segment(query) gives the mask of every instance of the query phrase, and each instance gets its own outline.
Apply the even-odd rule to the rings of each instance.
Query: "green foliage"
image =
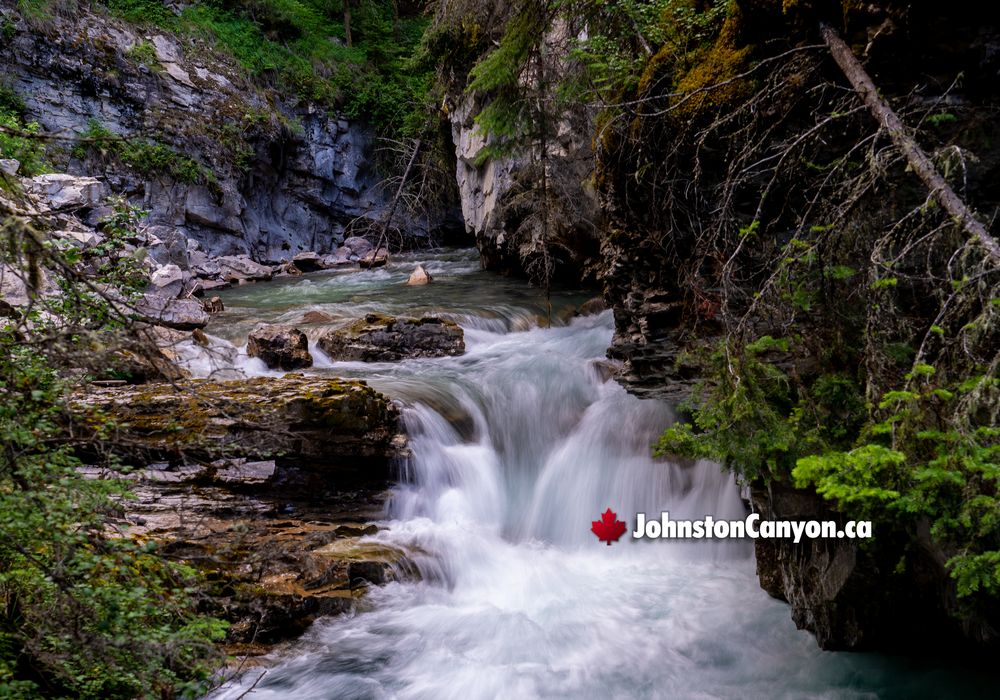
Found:
[[[128,241],[137,239],[137,232],[146,213],[128,202],[124,197],[116,196],[109,199],[113,213],[103,221],[102,231],[104,238],[101,242],[86,251],[85,258],[100,261],[96,273],[96,280],[102,283],[109,284],[118,289],[127,297],[138,297],[148,284],[149,278],[143,263],[147,252],[141,248],[136,249],[134,253],[128,253]]]
[[[749,478],[779,478],[788,474],[799,457],[831,446],[848,444],[866,414],[858,383],[846,375],[820,375],[810,386],[798,385],[767,358],[790,351],[789,340],[764,336],[741,349],[722,347],[705,360],[712,382],[704,385],[694,400],[692,425],[681,423],[670,427],[661,437],[654,450],[657,455],[677,454],[720,461]]]
[[[13,88],[0,83],[0,158],[15,159],[20,162],[19,175],[31,176],[47,172],[49,167],[46,157],[44,141],[36,137],[41,127],[35,122],[25,122],[23,117],[26,109],[23,99]],[[0,178],[0,187],[4,186],[5,179]]]
[[[706,3],[687,0],[616,0],[609,2],[591,1],[580,3],[580,13],[589,18],[587,37],[577,41],[573,56],[587,67],[587,79],[592,90],[602,97],[613,100],[636,89],[650,59],[647,50],[660,51],[657,55],[668,56],[676,73],[680,75],[689,68],[698,51],[706,47],[718,33],[731,5],[730,0],[712,0]]]
[[[203,38],[217,50],[229,55],[253,78],[266,84],[290,88],[300,97],[343,109],[351,117],[367,118],[380,129],[403,135],[414,132],[421,123],[433,77],[433,66],[417,60],[418,47],[428,20],[418,13],[395,17],[392,1],[364,2],[353,7],[352,46],[346,46],[341,4],[321,0],[252,0],[248,2],[193,2],[177,16],[155,0],[105,0],[111,13],[133,22],[152,24],[169,31]]]
[[[115,158],[138,173],[150,177],[166,176],[176,181],[194,184],[199,183],[214,183],[216,178],[212,172],[193,159],[178,152],[164,144],[151,140],[138,138],[126,139],[112,132],[95,119],[89,122],[87,130],[81,133],[79,140],[72,153],[75,158],[82,159],[90,155],[104,159]]]
[[[136,23],[146,23],[163,27],[171,26],[175,16],[161,0],[105,0],[105,4],[113,15]]]
[[[938,126],[957,121],[957,117],[953,114],[948,112],[940,112],[927,117],[926,120],[931,126]]]
[[[215,645],[224,635],[225,624],[198,612],[200,582],[193,569],[169,562],[157,553],[155,544],[116,535],[115,520],[127,495],[121,480],[88,478],[82,474],[67,427],[84,419],[69,404],[74,369],[87,362],[85,336],[112,343],[128,324],[104,298],[78,284],[75,261],[28,224],[12,218],[4,223],[2,256],[8,274],[18,271],[31,289],[46,278],[63,292],[57,297],[34,296],[34,303],[0,322],[0,490],[0,695],[13,697],[116,698],[196,696],[206,691],[219,661]],[[120,469],[113,460],[100,460],[104,467]],[[131,212],[121,211],[123,221],[133,221]],[[67,297],[82,295],[75,303]]]
[[[158,63],[155,48],[151,42],[147,41],[140,41],[127,51],[127,55],[130,59],[141,65],[145,66],[152,69],[158,67]]]

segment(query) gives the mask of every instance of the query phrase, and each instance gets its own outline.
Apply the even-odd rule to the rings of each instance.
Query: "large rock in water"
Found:
[[[247,256],[222,256],[215,260],[221,271],[222,277],[227,281],[233,283],[239,283],[247,281],[267,281],[273,278],[273,271],[271,267],[255,262]]]
[[[205,327],[209,320],[209,316],[200,301],[191,299],[173,299],[158,295],[147,293],[133,303],[134,311],[140,315],[142,319],[154,324],[178,330],[192,330]]]
[[[301,331],[286,325],[268,324],[260,323],[248,335],[247,354],[252,357],[258,357],[270,368],[288,371],[312,366],[313,360],[308,350],[307,336]]]
[[[461,328],[454,322],[434,317],[425,317],[420,319],[398,318],[376,314],[369,314],[348,326],[327,331],[318,341],[318,346],[334,360],[359,361],[396,361],[406,358],[423,358],[461,355],[465,352],[464,334]]]
[[[121,456],[135,463],[144,464],[159,461],[184,461],[208,462],[224,458],[242,458],[253,461],[276,460],[279,470],[293,467],[315,475],[346,481],[388,479],[390,463],[398,451],[396,443],[398,411],[387,398],[360,381],[310,377],[294,374],[279,378],[262,377],[222,382],[191,380],[174,383],[96,389],[73,397],[73,407],[81,416],[77,428],[85,434],[107,429],[110,421],[116,426],[106,443]]]
[[[369,251],[358,260],[359,267],[366,269],[381,267],[385,266],[388,262],[388,251],[383,248]]]
[[[433,279],[429,273],[425,269],[422,265],[418,265],[410,275],[407,281],[407,285],[416,286],[425,285],[431,282]]]

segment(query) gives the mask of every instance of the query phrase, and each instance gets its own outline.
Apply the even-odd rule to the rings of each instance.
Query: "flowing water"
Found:
[[[632,397],[614,382],[604,381],[599,365],[612,336],[611,313],[565,321],[561,316],[587,297],[566,293],[552,295],[553,327],[545,327],[546,303],[538,289],[480,272],[475,256],[459,251],[404,259],[376,272],[326,273],[236,289],[222,295],[228,310],[208,329],[223,350],[214,357],[190,345],[189,363],[199,374],[270,373],[238,352],[253,324],[261,320],[300,324],[305,311],[322,311],[338,322],[373,311],[405,315],[441,314],[456,320],[465,328],[467,351],[462,357],[377,364],[333,363],[318,353],[315,373],[362,377],[401,403],[413,453],[388,504],[383,530],[372,539],[410,551],[422,579],[389,583],[370,591],[365,612],[323,620],[279,658],[247,696],[255,699],[454,698],[891,698],[977,696],[985,681],[977,676],[881,656],[820,652],[810,634],[794,629],[787,606],[768,597],[756,583],[751,545],[741,541],[692,543],[631,541],[627,535],[611,547],[598,542],[588,528],[609,505],[631,524],[634,512],[668,510],[672,517],[742,517],[745,508],[733,479],[713,463],[677,464],[652,459],[650,445],[672,418],[669,406]],[[253,670],[214,695],[220,699],[242,698],[261,673]],[[402,284],[418,259],[437,279],[430,287],[408,287]]]

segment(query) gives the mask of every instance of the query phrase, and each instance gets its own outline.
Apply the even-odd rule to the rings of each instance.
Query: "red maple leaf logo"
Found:
[[[617,520],[617,515],[609,507],[602,515],[600,521],[592,521],[591,531],[603,542],[610,546],[612,542],[617,541],[626,531],[626,525],[623,521]]]

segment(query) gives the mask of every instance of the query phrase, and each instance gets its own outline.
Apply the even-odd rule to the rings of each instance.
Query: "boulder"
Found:
[[[251,357],[259,357],[269,368],[287,371],[312,366],[313,360],[308,349],[307,337],[303,332],[290,326],[260,323],[249,333],[247,345],[247,354]]]
[[[344,240],[342,248],[346,248],[350,255],[361,257],[373,250],[374,245],[365,238],[357,236],[353,236]]]
[[[156,325],[160,325],[179,330],[193,330],[197,328],[203,328],[209,322],[209,315],[204,309],[200,301],[192,299],[172,299],[156,294],[145,294],[133,303],[135,311],[145,320]]]
[[[333,321],[333,317],[323,312],[313,310],[311,311],[307,311],[303,316],[302,323],[308,324],[329,323]]]
[[[464,334],[461,328],[454,322],[434,317],[425,317],[420,319],[398,318],[376,314],[370,314],[345,327],[330,330],[321,336],[317,344],[331,359],[349,361],[396,361],[406,358],[423,358],[462,355],[465,351]]]
[[[326,269],[352,264],[350,248],[340,247],[334,253],[323,257],[323,264]]]
[[[122,457],[139,464],[186,459],[202,463],[225,458],[242,458],[252,461],[276,460],[278,470],[303,470],[329,484],[335,479],[348,484],[358,479],[383,480],[391,477],[391,462],[398,452],[398,411],[388,399],[360,381],[312,377],[292,373],[281,378],[263,377],[230,381],[190,380],[169,384],[101,388],[74,395],[72,405],[83,435],[107,430],[110,419],[117,430],[106,443]]]
[[[247,256],[224,256],[217,258],[215,262],[219,266],[222,277],[232,283],[240,283],[246,281],[266,281],[272,279],[273,274],[272,267],[255,262]]]
[[[229,288],[231,283],[222,280],[208,279],[196,279],[192,285],[191,295],[199,297],[203,296],[208,292]]]
[[[167,264],[157,269],[151,276],[148,291],[151,293],[170,298],[176,298],[180,296],[183,290],[189,275],[186,276],[183,270],[176,264]]]
[[[20,162],[15,159],[0,159],[0,173],[7,176],[15,176],[20,167]]]
[[[22,181],[25,191],[42,198],[51,209],[64,209],[76,207],[89,207],[96,206],[104,196],[104,186],[97,178],[77,176],[59,173],[52,173],[33,177]]]
[[[357,261],[360,267],[367,269],[385,266],[388,262],[388,252],[383,248],[377,251],[373,250],[368,252]]]
[[[605,301],[602,297],[594,297],[585,302],[579,307],[578,314],[581,316],[597,315],[605,311],[608,307]]]
[[[312,272],[322,270],[326,268],[323,259],[317,252],[303,252],[298,254],[293,257],[292,262],[297,269],[302,272]]]
[[[189,250],[189,264],[191,272],[198,277],[207,278],[214,278],[222,275],[222,269],[219,263],[200,250]]]
[[[68,241],[75,246],[85,249],[91,248],[99,244],[104,241],[104,237],[100,234],[91,230],[77,231],[79,230],[64,230],[51,233],[53,237]]]
[[[286,262],[280,266],[278,274],[289,276],[299,276],[303,274],[303,271],[292,262]]]
[[[211,314],[214,313],[219,313],[225,310],[224,305],[220,297],[214,296],[209,299],[202,302],[203,307],[206,312]]]
[[[428,273],[422,265],[418,265],[410,275],[407,281],[407,285],[416,286],[425,285],[429,283],[433,280],[432,276]]]

